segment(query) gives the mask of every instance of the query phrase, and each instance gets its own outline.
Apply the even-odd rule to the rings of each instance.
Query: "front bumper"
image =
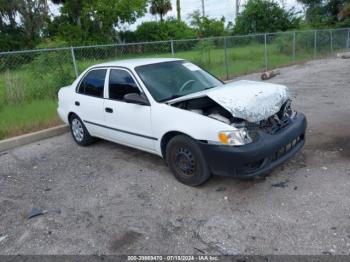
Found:
[[[201,148],[209,167],[213,174],[225,176],[246,177],[251,177],[266,173],[275,167],[281,164],[301,150],[305,142],[305,133],[307,125],[306,117],[302,113],[298,113],[291,123],[276,134],[269,134],[258,130],[259,136],[258,141],[244,146],[236,146],[215,145],[199,142]]]

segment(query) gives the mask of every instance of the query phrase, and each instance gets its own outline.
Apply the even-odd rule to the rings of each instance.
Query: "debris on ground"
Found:
[[[27,217],[28,220],[32,218],[37,216],[44,215],[46,212],[42,209],[34,207],[28,214]]]
[[[206,253],[202,250],[198,248],[194,247],[194,249],[203,254],[204,254]]]
[[[222,192],[226,191],[226,188],[224,187],[219,187],[214,191],[218,192]]]
[[[337,53],[337,58],[346,59],[350,59],[350,52],[347,52],[343,53]]]
[[[4,234],[0,234],[0,242],[4,241],[7,237],[8,236]]]
[[[289,180],[287,179],[284,181],[283,181],[276,183],[270,185],[273,187],[278,187],[283,188],[288,187]]]
[[[261,78],[263,80],[267,80],[274,77],[278,75],[280,75],[280,71],[276,70],[277,71],[267,71],[262,73]]]

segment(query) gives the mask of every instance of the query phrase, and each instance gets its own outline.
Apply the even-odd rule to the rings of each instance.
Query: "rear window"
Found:
[[[105,80],[107,69],[99,69],[97,70],[93,70],[88,73],[87,74],[81,82],[80,87],[79,85],[78,93],[101,98],[103,97],[103,93]]]

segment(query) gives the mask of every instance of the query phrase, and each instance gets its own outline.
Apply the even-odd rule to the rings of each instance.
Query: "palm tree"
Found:
[[[159,14],[161,22],[162,21],[165,19],[163,19],[164,15],[171,10],[172,10],[172,6],[170,0],[151,0],[150,12],[152,15],[156,15]]]
[[[177,20],[180,21],[181,21],[181,11],[180,0],[177,0],[176,2],[177,16]]]

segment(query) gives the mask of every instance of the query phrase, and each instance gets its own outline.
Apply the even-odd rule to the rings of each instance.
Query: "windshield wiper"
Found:
[[[165,102],[169,100],[175,99],[184,96],[182,95],[174,95],[170,96],[166,98],[159,100],[159,102]]]
[[[213,86],[204,88],[204,90],[210,89],[216,87],[216,85]]]

